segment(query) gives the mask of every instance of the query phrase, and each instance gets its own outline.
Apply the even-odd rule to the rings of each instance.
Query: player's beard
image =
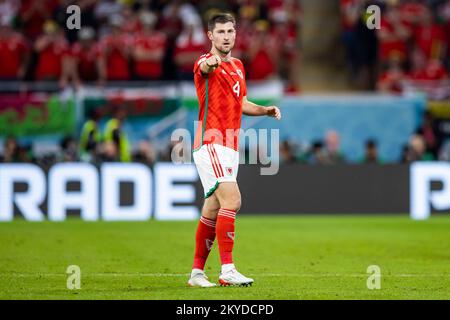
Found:
[[[221,54],[226,55],[231,52],[231,51],[234,47],[234,43],[229,45],[230,49],[226,50],[222,49],[215,45],[214,44],[215,49],[221,53]]]

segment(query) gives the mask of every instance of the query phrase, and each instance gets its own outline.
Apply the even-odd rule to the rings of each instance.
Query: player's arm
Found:
[[[208,74],[212,72],[219,67],[222,61],[221,60],[219,56],[214,54],[215,55],[213,55],[204,61],[200,64],[200,69],[203,74]]]
[[[278,107],[274,106],[270,106],[266,107],[259,105],[256,104],[252,102],[247,99],[247,96],[243,96],[243,112],[245,115],[254,116],[262,116],[266,115],[271,117],[275,117],[278,120],[282,119],[281,118],[281,113]]]

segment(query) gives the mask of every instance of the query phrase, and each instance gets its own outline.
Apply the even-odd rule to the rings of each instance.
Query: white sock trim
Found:
[[[231,271],[233,269],[235,269],[235,265],[232,263],[230,264],[223,264],[221,268],[221,272],[224,273]]]
[[[192,269],[191,273],[191,277],[196,274],[200,274],[198,273],[204,274],[204,270],[196,268]]]

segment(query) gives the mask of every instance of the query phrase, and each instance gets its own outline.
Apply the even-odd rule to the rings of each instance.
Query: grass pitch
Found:
[[[35,223],[20,221],[0,224],[0,299],[253,299],[450,299],[450,217],[434,216],[428,221],[412,221],[406,216],[273,216],[239,216],[236,227],[235,262],[241,272],[256,279],[252,287],[189,288],[186,284],[191,266],[194,247],[194,236],[197,222],[84,222],[77,219],[59,223],[51,222]],[[69,265],[78,265],[81,269],[81,290],[68,290],[66,286],[67,277],[66,270]],[[381,269],[381,290],[369,290],[366,285],[368,275],[366,271],[369,265],[378,265]],[[205,269],[213,282],[218,280],[219,262],[216,243]]]

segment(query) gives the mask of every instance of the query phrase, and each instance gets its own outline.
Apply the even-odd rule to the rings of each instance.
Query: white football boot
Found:
[[[254,279],[246,277],[237,271],[236,268],[232,268],[232,269],[221,273],[219,277],[219,282],[221,286],[251,286],[254,281]]]
[[[193,269],[191,273],[191,277],[188,281],[188,285],[192,287],[212,287],[216,286],[216,284],[209,281],[203,270],[199,269]]]

